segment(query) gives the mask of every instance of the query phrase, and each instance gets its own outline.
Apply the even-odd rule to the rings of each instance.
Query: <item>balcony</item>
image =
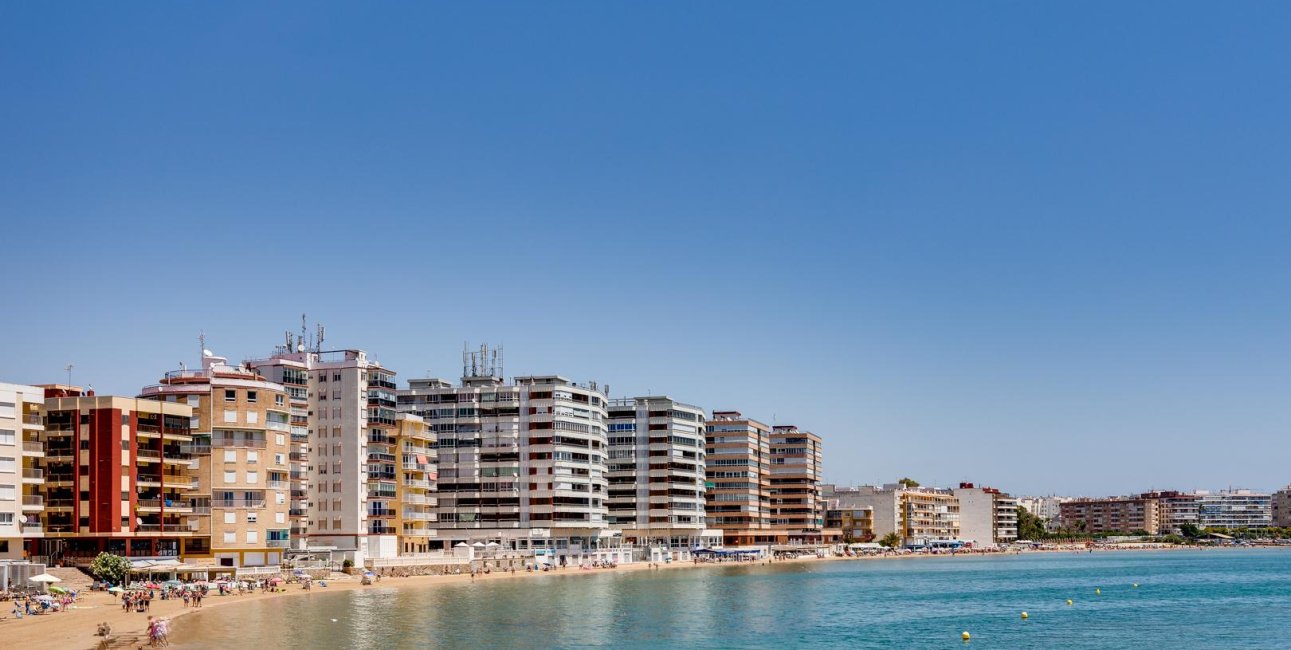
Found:
[[[393,390],[397,390],[397,385],[393,382],[385,379],[377,378],[370,378],[368,382],[367,382],[370,387],[381,387]]]
[[[43,421],[41,415],[26,414],[22,416],[21,421],[23,428],[41,430],[43,429]]]
[[[284,489],[288,488],[288,483],[284,481],[276,480],[271,480],[266,483],[267,488],[272,489]]]
[[[22,495],[22,511],[39,511],[44,509],[45,505],[44,498],[38,495]]]
[[[24,441],[22,445],[23,452],[25,456],[34,457],[45,457],[46,453],[45,443],[37,441]]]
[[[271,548],[290,548],[290,540],[288,539],[276,540],[278,539],[270,539],[265,542],[266,547]]]
[[[22,471],[22,482],[32,484],[41,484],[45,483],[44,473],[42,469],[24,468]]]
[[[265,507],[266,503],[263,499],[258,500],[236,499],[231,500],[213,500],[211,503],[212,507],[221,508],[261,508]]]
[[[54,498],[45,502],[45,508],[48,510],[70,510],[74,505],[74,500],[69,498]],[[24,503],[29,499],[41,499],[44,497],[36,496],[24,496]]]
[[[62,448],[60,449],[45,449],[43,453],[44,457],[51,462],[74,462],[76,459],[75,450],[68,448]],[[24,443],[24,451],[26,444],[32,443]]]
[[[36,522],[34,523],[21,523],[21,534],[25,537],[43,537],[44,529],[41,522]]]
[[[136,452],[136,457],[143,462],[144,460],[153,462],[161,460],[162,456],[161,452],[153,449],[138,449]]]

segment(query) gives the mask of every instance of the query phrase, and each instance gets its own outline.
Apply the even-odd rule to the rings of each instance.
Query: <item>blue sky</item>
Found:
[[[1285,4],[1095,3],[764,4],[745,2],[677,3],[362,4],[274,3],[45,5],[9,2],[0,11],[0,207],[8,273],[0,335],[0,379],[23,382],[61,381],[71,361],[76,382],[127,395],[197,354],[199,329],[220,355],[264,356],[304,312],[327,325],[331,345],[367,349],[403,376],[457,377],[463,341],[505,344],[508,374],[553,373],[610,383],[615,396],[651,392],[814,430],[826,439],[826,479],[854,484],[913,476],[928,484],[976,481],[1019,493],[1105,494],[1159,488],[1279,487],[1291,481],[1285,460],[1291,366],[1289,171],[1291,167],[1291,10]]]

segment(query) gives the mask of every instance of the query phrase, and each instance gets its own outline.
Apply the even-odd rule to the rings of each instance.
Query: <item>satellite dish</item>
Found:
[[[304,344],[298,343],[297,346],[297,352],[303,352],[305,348]]]
[[[204,357],[210,357],[214,356],[213,352],[208,349],[203,349],[202,353]]]

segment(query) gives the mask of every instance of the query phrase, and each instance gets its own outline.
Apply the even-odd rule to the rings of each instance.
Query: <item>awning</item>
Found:
[[[422,455],[417,455],[416,458],[417,463],[424,465],[428,464],[428,460],[426,456]]]

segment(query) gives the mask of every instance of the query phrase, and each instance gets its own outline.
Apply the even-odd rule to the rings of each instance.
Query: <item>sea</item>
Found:
[[[568,570],[532,578],[390,588],[382,585],[331,594],[317,586],[311,594],[224,606],[177,619],[172,635],[182,648],[226,650],[231,647],[335,649],[456,648],[895,648],[931,649],[1236,648],[1291,648],[1291,549],[1094,552],[807,562],[630,572]]]

